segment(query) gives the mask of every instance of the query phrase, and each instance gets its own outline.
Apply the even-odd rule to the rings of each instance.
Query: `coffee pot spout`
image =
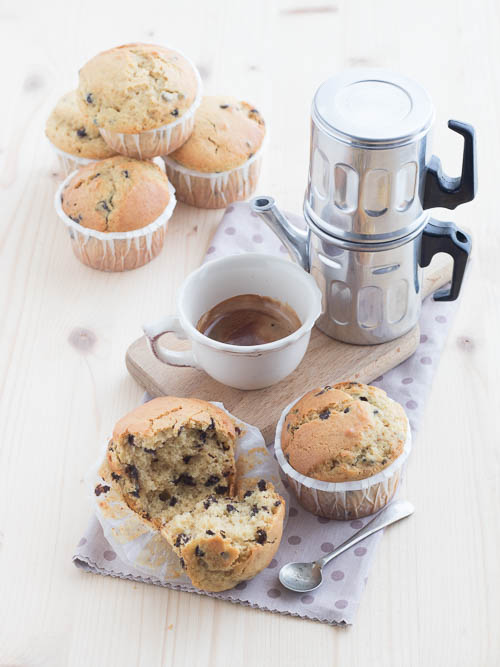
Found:
[[[310,267],[309,260],[309,231],[303,230],[292,225],[277,207],[274,198],[267,196],[258,196],[253,198],[250,202],[251,209],[260,216],[267,225],[279,238],[287,249],[293,259],[308,272]]]

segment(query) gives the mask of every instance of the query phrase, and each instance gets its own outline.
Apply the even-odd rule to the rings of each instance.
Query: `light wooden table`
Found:
[[[475,667],[500,664],[499,410],[500,242],[498,211],[500,81],[499,2],[361,0],[252,0],[97,2],[7,0],[0,9],[1,89],[0,157],[1,161],[0,284],[1,303],[0,606],[0,665],[157,666],[293,665]],[[149,586],[84,574],[71,565],[71,555],[90,514],[83,478],[118,417],[139,403],[142,391],[127,374],[124,363],[125,347],[140,334],[140,325],[173,309],[175,291],[185,275],[200,262],[222,212],[198,213],[179,205],[170,228],[164,253],[150,265],[128,274],[105,274],[85,268],[73,257],[66,233],[54,215],[52,201],[57,178],[53,156],[43,134],[44,121],[57,95],[76,85],[76,69],[99,49],[134,40],[170,43],[184,49],[200,67],[208,93],[233,93],[259,106],[273,129],[260,191],[272,193],[285,208],[300,210],[306,180],[310,100],[317,85],[337,69],[359,65],[392,66],[425,83],[436,105],[435,148],[448,172],[457,173],[462,142],[445,127],[449,117],[473,122],[478,132],[480,184],[478,200],[453,212],[441,212],[474,232],[474,253],[460,308],[441,360],[405,484],[405,494],[418,507],[415,517],[384,535],[354,627],[340,629]]]

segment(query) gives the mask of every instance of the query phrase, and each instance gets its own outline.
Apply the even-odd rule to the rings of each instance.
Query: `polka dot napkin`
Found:
[[[289,511],[289,517],[278,553],[266,570],[250,581],[241,583],[232,590],[217,594],[201,593],[225,600],[270,611],[297,616],[331,624],[351,624],[354,619],[382,531],[377,533],[338,557],[327,567],[323,586],[311,594],[301,595],[292,593],[282,588],[277,577],[280,567],[290,561],[309,561],[317,558],[339,545],[360,529],[369,519],[341,522],[318,518],[303,510],[293,499]],[[423,306],[420,325],[422,333],[420,345],[413,357],[373,382],[406,407],[413,433],[416,430],[455,308],[454,303],[437,303],[428,298]],[[247,252],[287,253],[279,240],[250,209],[247,203],[238,203],[228,207],[207,253],[206,262],[225,255]],[[85,571],[159,585],[167,585],[160,581],[146,577],[118,557],[104,537],[99,523],[94,516],[80,541],[73,557],[74,564]],[[173,586],[169,587],[200,593],[190,586]],[[298,216],[289,216],[293,223],[304,224]]]

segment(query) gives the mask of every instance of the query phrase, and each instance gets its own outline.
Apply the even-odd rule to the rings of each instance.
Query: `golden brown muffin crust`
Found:
[[[116,156],[84,166],[69,182],[62,195],[62,209],[75,222],[87,228],[102,232],[126,232],[145,227],[159,217],[169,203],[171,197],[168,186],[168,179],[160,168],[152,162],[141,161],[122,156]]]
[[[248,103],[229,96],[205,96],[195,114],[195,122],[193,132],[186,142],[169,156],[184,167],[196,171],[206,173],[226,171],[241,166],[257,152],[261,146],[265,135],[265,126],[264,121],[258,110]]]
[[[406,416],[402,407],[387,397],[384,391],[375,387],[352,382],[346,382],[313,390],[300,399],[292,408],[285,419],[282,436],[282,450],[290,465],[299,472],[310,477],[330,482],[340,482],[367,478],[381,471],[402,453],[406,439],[408,426]]]
[[[98,129],[89,116],[80,109],[77,103],[77,91],[71,91],[61,97],[52,111],[46,123],[46,134],[50,141],[58,148],[74,156],[92,159],[102,159],[110,157],[116,154],[114,150],[109,147],[101,136]]]
[[[191,106],[195,100],[199,85],[196,73],[192,66],[179,52],[162,46],[140,43],[132,43],[113,48],[98,54],[84,65],[79,72],[79,105],[101,127],[118,132],[136,133],[153,129],[172,123],[184,114]]]

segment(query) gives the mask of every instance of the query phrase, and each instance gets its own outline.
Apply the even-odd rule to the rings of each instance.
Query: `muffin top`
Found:
[[[61,199],[62,209],[73,221],[85,227],[102,232],[126,232],[144,227],[158,218],[168,205],[171,196],[168,185],[168,179],[160,168],[151,162],[137,160],[123,156],[115,156],[104,160],[91,163],[80,169],[64,189]]]
[[[76,91],[71,91],[61,97],[52,111],[46,123],[46,134],[50,141],[58,148],[72,155],[92,159],[102,159],[115,155],[115,151],[108,146],[100,135],[98,128],[92,121],[90,117],[78,107]]]
[[[265,125],[262,116],[252,105],[229,96],[205,96],[195,114],[195,122],[193,131],[189,139],[179,148],[168,156],[186,168],[205,173],[226,171],[242,165],[255,154],[262,144],[265,133]]]
[[[172,49],[150,44],[135,43],[116,47],[98,54],[84,65],[79,72],[79,104],[100,127],[118,132],[135,133],[157,128],[175,121],[185,113],[193,103],[196,97],[199,85],[197,75],[192,65],[179,53]]]
[[[391,464],[403,451],[407,435],[408,423],[403,408],[389,398],[382,389],[353,382],[345,382],[310,391],[293,406],[285,419],[281,444],[284,455],[294,469],[306,476],[329,482],[340,482],[358,480],[372,476]]]

